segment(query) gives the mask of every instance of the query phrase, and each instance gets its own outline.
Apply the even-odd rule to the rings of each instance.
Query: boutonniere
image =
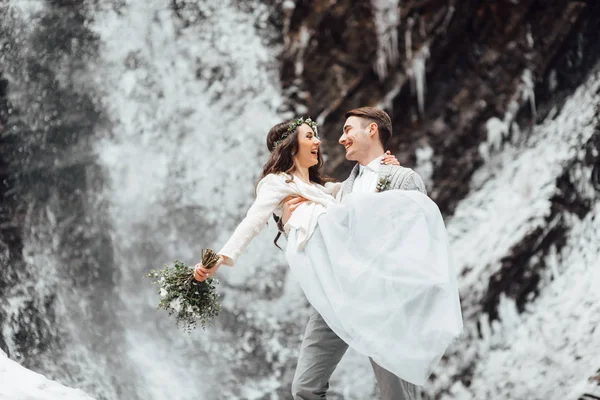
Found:
[[[385,176],[380,178],[378,183],[376,187],[376,192],[381,192],[386,190],[391,182],[390,176],[389,174]]]

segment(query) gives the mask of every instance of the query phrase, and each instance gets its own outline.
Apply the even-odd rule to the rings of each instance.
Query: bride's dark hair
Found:
[[[268,132],[266,141],[267,147],[271,154],[263,169],[260,179],[262,179],[269,174],[274,173],[286,173],[291,175],[289,181],[293,180],[292,174],[295,168],[294,161],[294,157],[298,150],[298,126],[295,130],[282,140],[288,129],[295,120],[289,120],[280,123],[272,127]],[[321,152],[319,147],[318,154],[318,163],[309,168],[309,177],[310,181],[321,185],[332,180],[322,174],[323,161]],[[277,242],[282,232],[278,232],[275,238],[274,243],[279,249]],[[273,214],[275,221],[279,224],[279,217]]]
[[[282,137],[288,132],[288,129],[295,120],[289,120],[280,123],[272,127],[268,132],[266,141],[268,150],[272,153],[270,157],[264,166],[260,179],[271,173],[287,173],[291,175],[294,170],[294,157],[298,150],[298,127],[282,141]],[[319,147],[318,156],[318,163],[309,168],[309,178],[311,182],[317,183],[322,185],[331,180],[322,174],[323,161],[320,149]]]

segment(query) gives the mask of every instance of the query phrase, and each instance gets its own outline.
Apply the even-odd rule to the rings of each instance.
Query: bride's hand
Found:
[[[381,160],[381,164],[389,165],[389,164],[393,165],[400,166],[400,164],[394,154],[393,156],[389,150],[384,154],[382,161]]]
[[[219,254],[219,259],[213,267],[209,269],[205,268],[201,263],[196,264],[194,270],[194,277],[196,280],[201,282],[213,276],[216,272],[220,265],[224,263],[225,257]]]

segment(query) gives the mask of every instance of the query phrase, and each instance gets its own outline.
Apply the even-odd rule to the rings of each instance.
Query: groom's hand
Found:
[[[290,196],[284,200],[283,207],[283,211],[281,221],[284,227],[293,213],[300,205],[308,200],[302,197],[298,196]]]

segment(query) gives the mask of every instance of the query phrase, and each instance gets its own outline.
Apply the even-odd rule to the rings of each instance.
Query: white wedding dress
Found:
[[[341,184],[309,185],[296,178],[289,182],[290,175],[280,174],[266,176],[257,187],[257,199],[229,241],[219,253],[230,258],[229,266],[260,231],[273,213],[281,212],[281,201],[290,194],[298,194],[311,201],[300,206],[287,223],[288,239],[286,258],[294,275],[299,282],[308,300],[337,335],[358,352],[370,357],[378,364],[408,382],[423,385],[449,345],[462,331],[462,319],[455,273],[450,262],[448,239],[442,217],[434,202],[418,191],[391,190],[386,192],[348,195],[340,202],[335,197]]]

